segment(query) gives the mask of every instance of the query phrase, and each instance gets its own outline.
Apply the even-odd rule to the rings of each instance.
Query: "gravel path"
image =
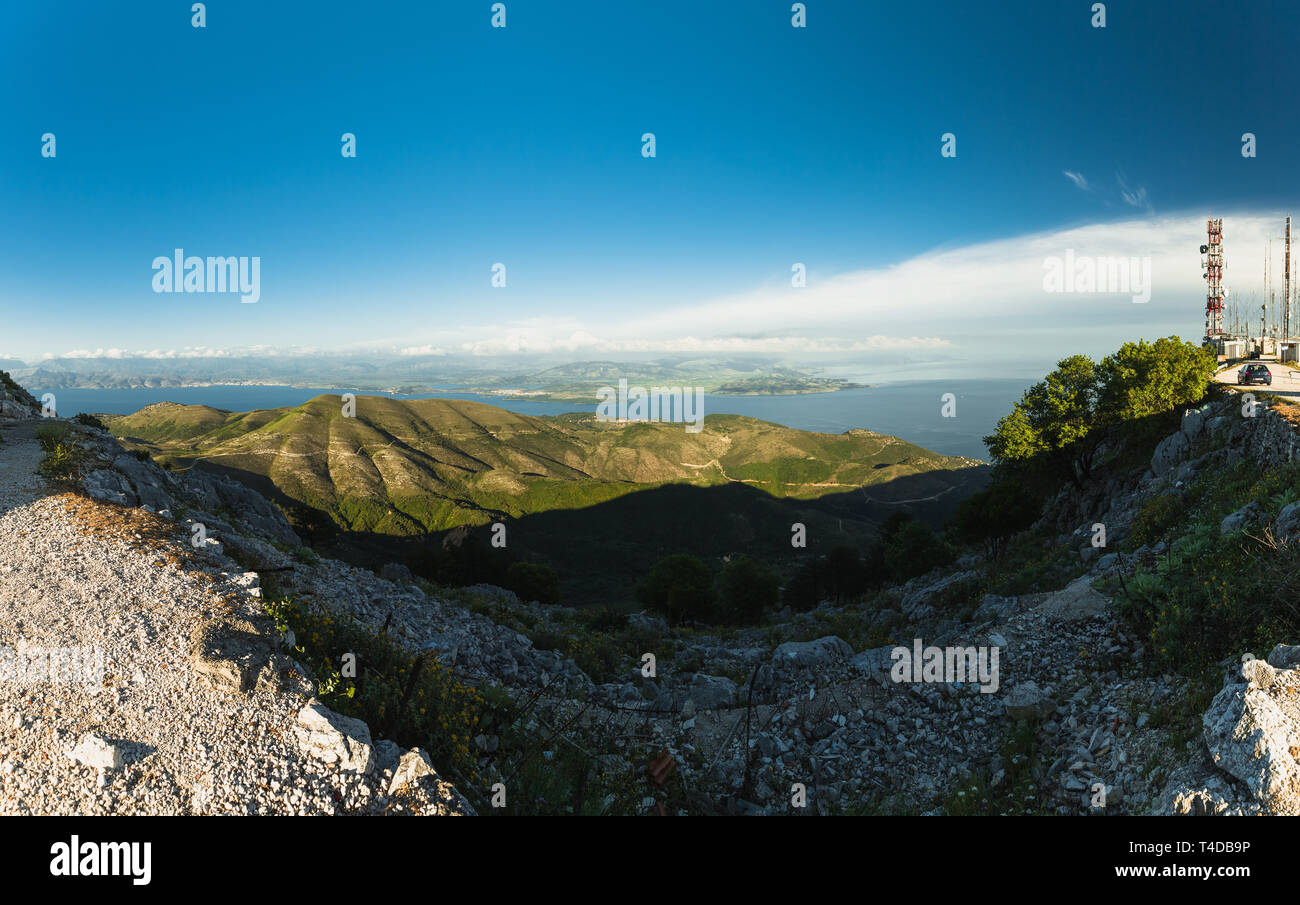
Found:
[[[320,814],[382,812],[392,807],[385,793],[390,772],[348,773],[317,761],[296,739],[297,717],[307,700],[293,689],[230,694],[211,689],[195,672],[190,655],[190,634],[199,622],[215,615],[250,615],[258,609],[258,599],[235,581],[238,570],[224,560],[205,567],[174,541],[172,553],[158,540],[176,532],[171,522],[151,514],[50,491],[33,472],[42,455],[35,437],[36,421],[4,425],[0,445],[0,813],[7,814]],[[93,680],[57,669],[18,670],[19,664],[40,664],[33,652],[76,649]],[[79,747],[84,762],[102,758],[108,768],[85,765],[70,756]],[[92,675],[101,651],[102,675]]]

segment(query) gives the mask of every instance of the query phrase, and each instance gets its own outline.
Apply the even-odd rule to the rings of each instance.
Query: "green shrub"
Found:
[[[1180,495],[1167,493],[1151,497],[1142,503],[1130,527],[1130,539],[1136,545],[1151,545],[1162,539],[1186,517],[1186,504]]]
[[[823,579],[825,588],[836,602],[840,602],[860,596],[873,580],[863,559],[856,549],[842,545],[830,550],[823,563],[824,575]]]
[[[713,579],[707,567],[699,558],[686,554],[675,554],[664,558],[653,567],[636,589],[636,597],[641,606],[661,614],[672,624],[678,624],[685,620],[707,622],[713,619],[714,591]]]
[[[912,520],[904,524],[885,542],[884,549],[886,567],[892,578],[901,582],[926,573],[935,568],[949,564],[955,557],[955,550],[923,522]]]
[[[485,700],[476,689],[456,681],[449,668],[432,657],[421,658],[385,635],[375,631],[348,616],[340,616],[290,597],[267,600],[263,606],[281,632],[292,630],[296,639],[293,656],[316,674],[318,694],[330,708],[365,721],[376,738],[389,738],[403,746],[419,746],[428,751],[437,769],[454,773],[469,791],[478,774],[471,744],[481,719]],[[347,654],[355,655],[356,677],[344,677],[339,670]]]
[[[57,487],[70,489],[79,485],[82,478],[82,467],[84,452],[71,438],[67,424],[54,423],[43,425],[37,429],[36,435],[44,453],[44,457],[37,467],[38,474]]]
[[[1004,479],[995,481],[987,488],[974,494],[961,502],[953,516],[951,526],[954,534],[960,542],[983,545],[990,559],[999,559],[1005,551],[1008,537],[1029,528],[1039,515],[1040,503],[1034,494],[1025,492],[1022,482]]]
[[[717,593],[715,618],[729,624],[750,624],[759,620],[765,612],[775,609],[780,597],[780,580],[770,568],[745,556],[739,556],[726,563],[717,579]]]
[[[558,574],[548,565],[518,561],[511,564],[506,571],[505,587],[515,592],[522,602],[537,601],[544,604],[558,604],[560,599],[560,583]]]
[[[797,612],[805,612],[813,609],[818,605],[825,594],[824,563],[820,558],[813,558],[803,563],[786,583],[782,591],[782,603]]]
[[[92,414],[83,412],[76,415],[74,419],[77,422],[85,426],[105,430],[107,429],[103,422]]]
[[[1064,358],[1046,378],[1028,389],[985,441],[996,465],[1026,473],[1046,471],[1081,486],[1091,475],[1100,444],[1122,427],[1153,419],[1158,422],[1179,407],[1200,401],[1206,395],[1216,364],[1212,352],[1174,337],[1127,343],[1098,364],[1082,354]]]

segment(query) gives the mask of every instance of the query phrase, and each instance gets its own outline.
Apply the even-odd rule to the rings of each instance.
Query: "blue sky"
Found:
[[[1109,2],[1106,29],[1091,28],[1090,2],[909,3],[807,0],[807,28],[791,28],[790,2],[664,3],[507,0],[507,28],[490,28],[490,3],[207,3],[207,28],[191,28],[190,3],[144,1],[125,4],[11,2],[0,8],[0,353],[32,358],[76,350],[379,345],[437,351],[520,348],[590,357],[615,349],[650,351],[803,336],[810,356],[821,339],[937,340],[957,356],[1031,326],[1015,304],[923,308],[924,267],[906,293],[878,278],[905,263],[950,253],[978,260],[984,245],[1095,227],[1090,240],[1107,249],[1106,223],[1146,224],[1115,252],[1174,254],[1209,209],[1227,218],[1228,278],[1259,280],[1263,250],[1233,245],[1234,216],[1261,238],[1297,199],[1294,168],[1300,148],[1295,79],[1289,68],[1300,12],[1294,3]],[[1198,332],[1200,299],[1193,246],[1186,281],[1170,276],[1146,306],[1071,299],[1067,311],[1036,319],[1046,336],[1065,319],[1102,352],[1137,333]],[[243,306],[234,295],[153,293],[151,261],[179,246],[189,254],[260,256],[261,301]],[[807,264],[808,295],[789,294],[791,263]],[[357,159],[339,155],[341,133],[357,134]],[[957,158],[939,156],[941,133],[956,133]],[[490,267],[507,264],[508,288],[490,287]],[[1240,135],[1257,134],[1258,157],[1242,158]],[[654,131],[658,157],[642,158],[640,136]],[[41,157],[40,136],[57,135],[57,158]],[[842,287],[818,317],[825,288]]]

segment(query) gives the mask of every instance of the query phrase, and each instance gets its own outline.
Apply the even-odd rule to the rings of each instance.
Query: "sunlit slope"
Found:
[[[232,414],[201,406],[154,405],[128,416],[104,416],[105,424],[125,441],[181,468],[196,465],[267,478],[290,500],[327,512],[343,527],[389,534],[410,534],[551,510],[580,508],[669,482],[709,486],[739,481],[778,497],[809,499],[873,486],[876,500],[888,500],[890,482],[905,476],[908,494],[941,494],[963,480],[958,472],[976,464],[973,460],[939,455],[895,438],[860,430],[837,435],[800,431],[743,416],[710,415],[699,433],[689,433],[681,423],[600,424],[590,415],[535,417],[468,400],[408,400],[363,396],[356,399],[354,417],[345,416],[341,397],[327,394],[295,407]]]

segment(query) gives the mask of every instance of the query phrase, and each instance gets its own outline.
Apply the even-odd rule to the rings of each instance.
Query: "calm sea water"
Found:
[[[981,438],[988,435],[1032,381],[1014,379],[945,380],[901,382],[831,393],[790,396],[705,396],[705,414],[726,413],[755,417],[797,429],[833,433],[859,428],[892,435],[942,454],[987,458]],[[340,393],[348,390],[276,386],[215,386],[207,387],[156,389],[66,389],[55,391],[57,412],[65,418],[82,412],[130,414],[150,404],[165,401],[187,404],[202,404],[234,412],[297,405],[324,393]],[[594,405],[517,400],[472,393],[436,392],[399,398],[447,398],[480,401],[523,414],[546,415],[595,410]],[[955,396],[955,417],[943,417],[943,397],[948,392]],[[34,390],[38,398],[48,391]]]

